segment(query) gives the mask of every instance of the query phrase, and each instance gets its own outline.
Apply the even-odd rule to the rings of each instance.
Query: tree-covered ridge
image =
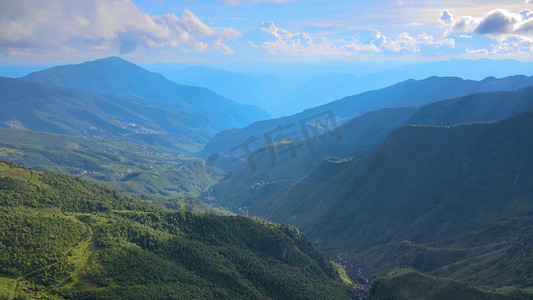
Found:
[[[272,211],[273,220],[292,224],[325,247],[352,251],[352,260],[365,263],[377,276],[384,275],[394,267],[407,266],[430,275],[451,278],[486,289],[512,287],[530,291],[533,286],[533,158],[533,113],[529,112],[500,122],[475,123],[452,126],[433,126],[411,125],[396,130],[379,146],[361,155],[348,159],[328,159],[294,186],[277,202]]]
[[[69,176],[35,171],[7,162],[0,162],[0,228],[0,298],[20,296],[66,299],[162,299],[237,299],[346,299],[354,297],[354,289],[341,281],[339,272],[313,244],[295,228],[255,219],[233,216],[226,217],[181,211],[169,211],[147,204],[106,187]]]
[[[369,300],[380,300],[391,299],[406,300],[410,299],[431,300],[458,299],[481,300],[525,300],[531,298],[526,294],[516,289],[500,290],[506,294],[491,292],[484,291],[464,284],[455,280],[430,276],[421,273],[411,269],[403,269],[399,268],[392,271],[384,277],[376,279],[368,297]]]

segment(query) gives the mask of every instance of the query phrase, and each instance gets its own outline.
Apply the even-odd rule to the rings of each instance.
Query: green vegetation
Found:
[[[383,109],[367,113],[342,124],[339,128],[342,138],[339,142],[335,136],[328,134],[313,139],[313,151],[309,151],[304,141],[294,141],[297,156],[293,157],[288,153],[280,153],[285,148],[265,147],[251,155],[257,169],[252,171],[246,162],[232,171],[232,175],[214,186],[209,193],[222,205],[235,213],[239,207],[246,207],[250,214],[266,218],[270,217],[269,211],[273,203],[291,187],[293,183],[301,179],[319,165],[326,157],[348,157],[367,152],[384,141],[389,134],[400,127],[407,124],[436,125],[452,125],[475,122],[497,121],[516,116],[524,112],[533,110],[533,87],[520,90],[473,94],[458,98],[445,100],[417,107]],[[213,145],[229,142],[239,145],[242,141],[227,140],[225,136],[230,132],[223,132],[209,142],[205,150],[212,149]],[[259,127],[266,132],[276,127],[263,129],[266,123],[260,122],[251,126]],[[270,151],[277,152],[275,165],[271,158]],[[256,183],[261,184],[261,188],[252,188]],[[521,77],[509,79],[511,83]],[[264,134],[256,132],[257,137]]]
[[[221,299],[347,299],[355,297],[355,293],[338,267],[330,263],[314,244],[293,227],[276,224],[256,219],[234,216],[220,216],[181,211],[173,212],[152,206],[103,186],[65,175],[35,171],[7,162],[0,163],[0,297],[7,298],[76,299],[181,299],[186,298]]]
[[[223,129],[246,126],[254,121],[268,118],[268,114],[255,106],[237,103],[227,99],[206,88],[182,85],[169,81],[160,74],[151,72],[118,57],[109,57],[79,64],[59,66],[32,73],[22,78],[21,80],[55,85],[107,95],[111,94],[125,96],[140,102],[159,107],[169,109],[173,112],[180,112],[181,115],[172,115],[163,113],[159,116],[151,115],[157,124],[166,124],[173,123],[187,126],[190,131],[184,133],[190,138],[198,137],[198,133],[206,130],[214,133]],[[185,124],[180,124],[183,120]]]
[[[527,295],[516,289],[510,290],[505,294],[501,294],[491,293],[467,286],[459,281],[443,278],[428,276],[410,269],[394,269],[391,273],[384,277],[375,280],[369,296],[367,299],[372,300],[396,299],[401,300],[425,300],[463,299],[476,300],[492,300],[531,299]]]
[[[229,155],[236,155],[231,149],[253,136],[261,138],[254,144],[255,150],[266,145],[266,141],[262,138],[264,133],[274,129],[278,126],[285,126],[295,123],[297,127],[292,127],[291,131],[297,130],[296,134],[289,138],[298,139],[304,138],[302,132],[298,130],[298,122],[323,113],[332,110],[335,116],[337,123],[341,124],[349,121],[360,115],[385,108],[401,108],[419,106],[454,98],[461,97],[475,93],[482,93],[500,91],[513,91],[533,85],[533,77],[521,76],[514,76],[498,79],[492,77],[481,81],[466,80],[456,77],[437,77],[433,76],[423,80],[407,80],[382,89],[366,92],[351,96],[303,111],[299,113],[284,117],[257,122],[243,128],[230,129],[217,133],[207,144],[202,153],[205,157],[218,152]],[[470,118],[485,114],[490,111],[494,116],[505,115],[505,110],[497,110],[502,106],[496,107],[488,103],[486,110],[480,109],[470,115],[464,114]],[[508,108],[506,102],[504,102],[506,108],[513,112],[512,103]],[[464,111],[470,109],[467,105],[460,108]],[[514,103],[514,96],[510,96],[510,101]],[[497,92],[494,98],[501,97]],[[514,115],[508,114],[504,119]],[[460,115],[456,117],[460,119],[464,115]],[[388,119],[381,119],[387,123]],[[451,105],[457,107],[462,105]],[[497,120],[491,118],[487,120]],[[372,131],[376,133],[380,131]]]
[[[54,133],[91,137],[109,138],[153,145],[159,145],[177,149],[191,147],[198,147],[198,143],[205,143],[207,139],[216,132],[206,124],[207,121],[196,118],[192,113],[185,111],[177,111],[143,103],[134,98],[118,95],[89,93],[85,91],[40,83],[28,82],[18,79],[13,79],[0,77],[0,88],[3,92],[0,96],[0,103],[4,109],[0,110],[0,126],[21,129],[37,130]]]
[[[93,180],[123,192],[170,208],[219,213],[193,197],[200,194],[219,177],[212,168],[204,167],[201,161],[197,159],[183,157],[178,151],[159,146],[142,145],[105,139],[94,139],[23,130],[0,128],[0,159],[11,161],[32,168],[45,171],[59,172]]]
[[[533,130],[533,112],[496,123],[482,123],[454,126],[406,126],[395,131],[379,146],[365,154],[346,160],[332,159],[326,161],[291,188],[272,208],[272,220],[289,223],[296,226],[325,249],[335,254],[336,249],[351,250],[351,261],[365,263],[374,275],[383,276],[396,266],[408,266],[430,275],[452,278],[488,290],[506,287],[525,289],[533,287],[533,176],[533,145],[531,137]]]

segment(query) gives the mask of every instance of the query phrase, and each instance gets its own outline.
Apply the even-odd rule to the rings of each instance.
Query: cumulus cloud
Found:
[[[179,17],[175,14],[155,15],[150,15],[142,11],[130,0],[54,0],[44,1],[19,0],[4,2],[0,14],[0,50],[29,49],[60,49],[64,47],[71,49],[119,49],[121,53],[125,54],[144,47],[185,47],[198,52],[206,51],[210,43],[214,49],[219,49],[216,45],[233,38],[239,37],[240,33],[231,28],[213,28],[202,22],[194,13],[185,9]],[[222,52],[227,53],[229,49],[223,48]]]
[[[393,38],[389,38],[383,35],[377,30],[373,31],[371,43],[376,45],[378,48],[388,50],[394,52],[404,51],[415,52],[420,52],[420,46],[442,46],[455,47],[455,40],[451,38],[438,39],[429,34],[425,33],[420,34],[415,37],[406,32],[400,33],[397,37]]]
[[[294,54],[325,54],[333,50],[328,43],[326,38],[318,37],[314,37],[306,33],[300,32],[292,33],[287,30],[276,27],[274,23],[269,21],[270,22],[264,22],[259,30],[271,39],[263,42],[260,46],[265,49],[271,54],[276,54],[279,52],[288,52]]]
[[[397,52],[403,51],[412,52],[420,52],[422,46],[444,47],[455,47],[455,40],[452,38],[436,38],[426,33],[420,34],[414,37],[405,32],[391,38],[384,35],[379,30],[365,31],[354,36],[347,40],[337,40],[331,41],[324,37],[314,36],[310,34],[302,32],[291,32],[287,30],[276,27],[274,23],[270,22],[265,22],[260,29],[263,33],[267,35],[270,39],[254,46],[264,48],[271,54],[276,54],[280,52],[295,54],[351,55],[360,53]]]
[[[512,33],[516,26],[522,21],[522,17],[518,14],[515,14],[503,9],[499,9],[491,12],[485,18],[481,19],[479,23],[474,29],[476,33],[481,34],[501,34]]]
[[[491,53],[497,53],[517,51],[533,51],[533,11],[529,10],[524,10],[518,13],[514,13],[504,9],[498,9],[490,12],[485,17],[462,16],[456,20],[453,17],[447,10],[442,13],[441,20],[447,19],[446,25],[448,30],[447,34],[474,34],[486,36],[494,40],[497,43],[491,45]]]

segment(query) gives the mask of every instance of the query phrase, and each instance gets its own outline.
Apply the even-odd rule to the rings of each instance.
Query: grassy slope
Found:
[[[0,161],[0,212],[3,216],[0,221],[0,297],[7,298],[28,296],[40,298],[113,299],[121,298],[136,299],[228,298],[255,299],[285,298],[296,299],[310,298],[335,299],[349,298],[354,295],[352,289],[343,283],[337,270],[309,240],[293,227],[242,217],[225,217],[184,212],[170,212],[153,207],[103,186],[64,175],[40,172]]]

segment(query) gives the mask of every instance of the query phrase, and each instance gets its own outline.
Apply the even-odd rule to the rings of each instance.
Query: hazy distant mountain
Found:
[[[346,74],[332,73],[318,76],[301,84],[277,101],[276,106],[272,113],[275,116],[285,116],[297,113],[307,109],[323,105],[333,100],[343,98],[343,97],[381,88],[388,86],[378,81],[367,82],[364,77],[351,74]],[[402,80],[397,81],[389,84],[393,84]]]
[[[337,124],[341,124],[355,117],[370,111],[386,108],[417,106],[446,99],[463,96],[471,93],[504,90],[514,90],[528,86],[533,85],[533,77],[519,76],[513,76],[500,79],[490,77],[481,81],[465,80],[453,77],[432,77],[422,80],[408,80],[380,90],[372,91],[348,97],[286,117],[257,122],[245,128],[226,130],[216,135],[206,146],[201,154],[205,157],[220,152],[229,155],[242,155],[242,150],[231,150],[253,137],[257,137],[250,145],[251,151],[259,149],[267,143],[264,135],[280,126],[294,125],[291,131],[297,131],[289,138],[293,140],[303,138],[303,134],[299,127],[300,121],[310,121],[311,116],[322,121],[329,118],[327,112],[332,113]]]
[[[214,134],[214,130],[210,128],[208,122],[189,112],[180,112],[139,103],[126,97],[113,95],[104,95],[86,92],[81,90],[0,77],[0,101],[2,108],[0,112],[0,127],[20,128],[64,134],[102,137],[134,140],[174,147],[178,144],[186,144],[203,143],[210,136]]]
[[[279,105],[279,100],[283,98],[294,86],[293,82],[272,76],[260,75],[252,75],[212,68],[199,66],[183,68],[173,67],[151,67],[150,69],[158,72],[164,75],[168,79],[180,84],[196,86],[206,87],[227,98],[244,104],[255,105],[270,112]]]
[[[243,105],[227,99],[206,88],[180,85],[170,81],[159,74],[150,72],[138,66],[117,57],[104,58],[75,65],[58,66],[26,75],[23,79],[27,81],[38,82],[74,88],[99,93],[113,94],[136,98],[145,103],[181,111],[193,112],[202,115],[209,124],[211,128],[218,131],[226,128],[246,126],[254,121],[269,118],[268,114],[255,106]]]
[[[255,151],[251,156],[255,169],[252,169],[246,160],[224,180],[218,183],[210,189],[209,196],[215,197],[217,202],[235,212],[239,208],[246,207],[250,214],[268,218],[268,212],[273,202],[286,192],[288,188],[316,167],[326,158],[331,156],[348,157],[369,151],[383,141],[392,131],[406,124],[435,125],[452,125],[475,122],[498,121],[533,110],[533,86],[515,91],[479,93],[429,104],[419,107],[391,108],[374,111],[353,119],[339,127],[340,140],[335,135],[327,134],[312,141],[313,149],[309,149],[305,141],[292,141],[296,152],[294,157],[287,153],[282,153],[289,146],[272,146]]]
[[[533,63],[526,63],[508,59],[502,60],[494,60],[486,59],[474,60],[454,59],[449,61],[441,61],[425,63],[410,64],[364,75],[360,75],[349,73],[333,73],[321,75],[307,81],[295,89],[285,97],[279,101],[279,106],[277,110],[273,111],[274,115],[289,115],[317,106],[325,104],[335,99],[339,99],[345,96],[383,88],[408,79],[420,80],[431,76],[448,77],[459,77],[474,80],[480,80],[489,76],[501,78],[519,74],[533,76]]]
[[[456,278],[471,284],[500,286],[513,285],[527,287],[533,285],[533,277],[523,277],[533,270],[533,138],[533,112],[496,123],[482,123],[453,126],[407,126],[394,131],[381,145],[366,153],[347,160],[332,159],[326,161],[294,186],[278,200],[272,211],[272,219],[295,225],[311,238],[328,248],[344,249],[363,254],[365,261],[377,271],[386,273],[393,267],[402,265],[440,276]]]
[[[242,65],[235,61],[230,65],[218,64],[217,69],[204,66],[192,66],[188,64],[168,64],[160,63],[146,66],[151,70],[161,73],[176,83],[207,87],[228,98],[242,103],[259,105],[275,117],[286,116],[342,98],[346,96],[383,88],[408,79],[420,80],[431,76],[448,77],[458,77],[474,80],[480,80],[489,76],[500,78],[520,74],[529,76],[533,75],[533,63],[523,62],[507,59],[502,60],[482,59],[477,60],[453,59],[454,60],[420,63],[408,63],[390,62],[386,63],[370,62],[346,63],[341,65],[333,63],[270,63],[266,62]],[[243,71],[225,71],[224,69],[239,70]],[[266,76],[256,74],[271,74]]]

